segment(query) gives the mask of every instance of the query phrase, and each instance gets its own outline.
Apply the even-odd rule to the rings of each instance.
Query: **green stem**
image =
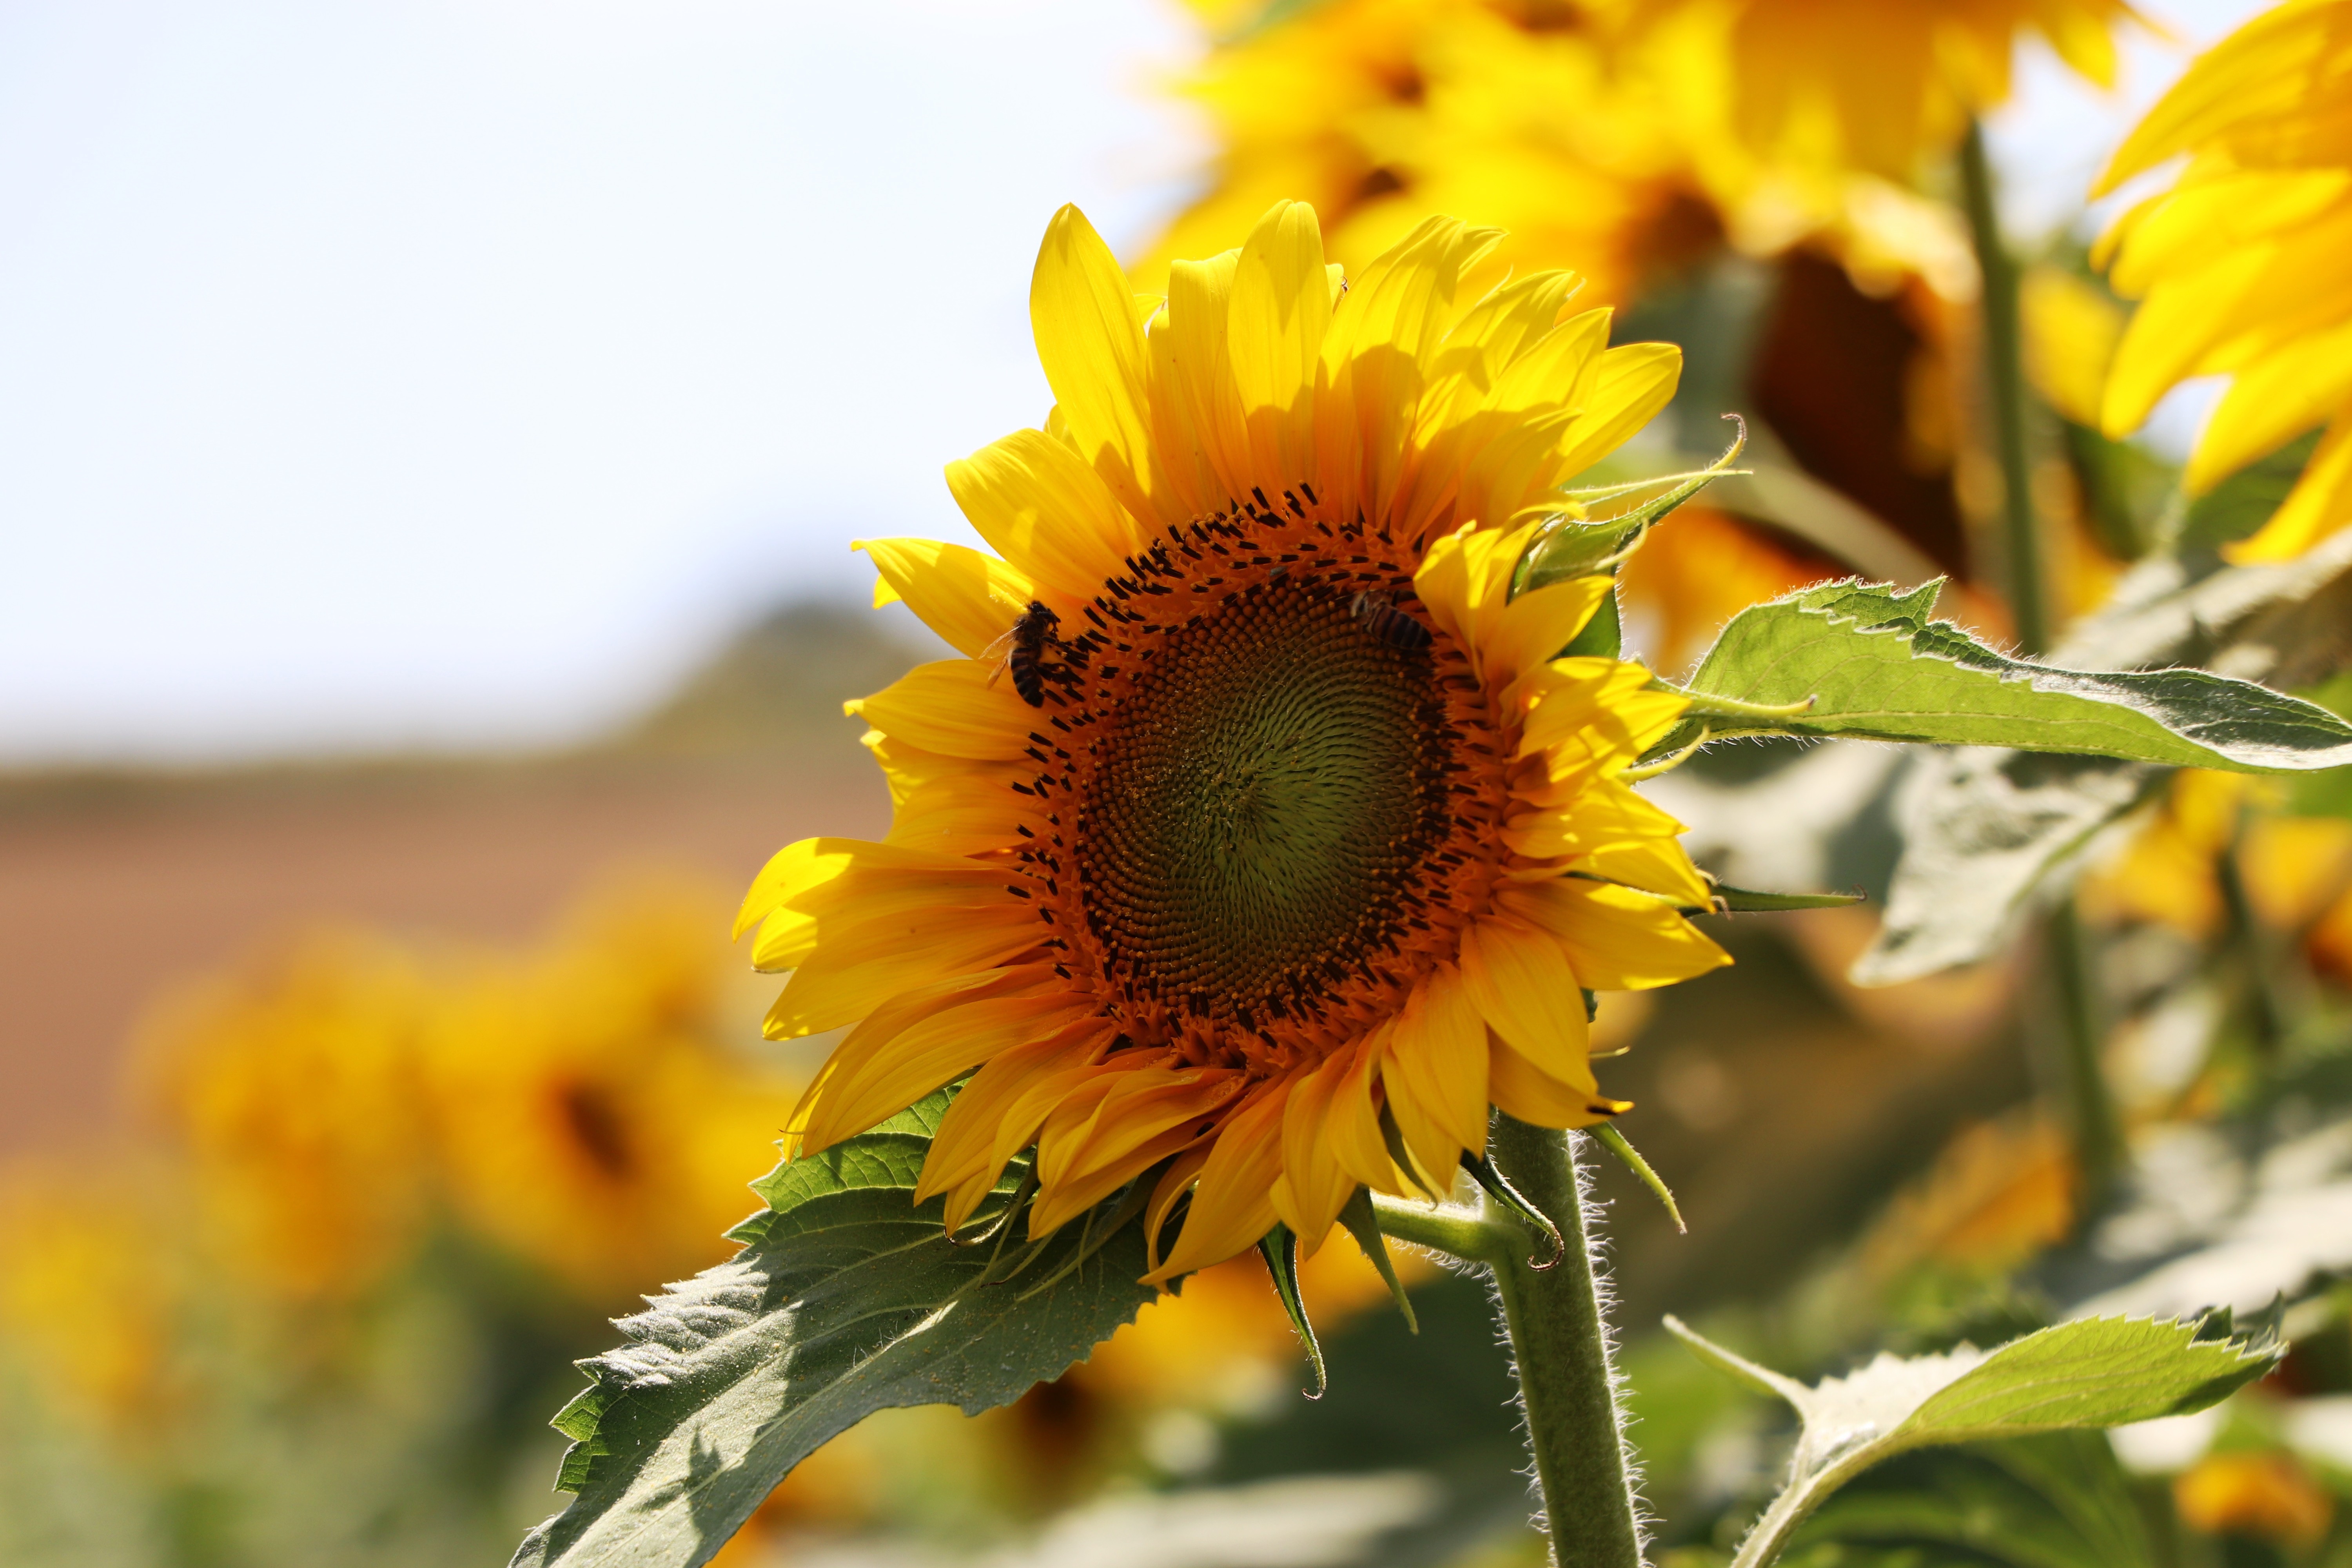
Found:
[[[1519,1383],[1528,1434],[1558,1568],[1641,1568],[1642,1552],[1604,1320],[1588,1251],[1586,1210],[1579,1192],[1575,1146],[1569,1135],[1497,1114],[1489,1155],[1517,1192],[1558,1226],[1565,1244],[1555,1265],[1538,1270],[1528,1263],[1534,1239],[1507,1208],[1488,1201],[1486,1224],[1509,1231],[1518,1241],[1492,1264]]]
[[[1379,1229],[1387,1236],[1465,1261],[1492,1265],[1505,1255],[1517,1233],[1500,1229],[1474,1211],[1448,1205],[1434,1205],[1394,1199],[1375,1194],[1370,1199]]]
[[[2027,437],[2030,402],[2024,378],[2019,269],[2000,234],[1992,174],[1979,124],[1970,121],[1958,152],[1964,203],[1979,266],[1986,378],[2003,491],[2004,540],[2011,608],[2021,650],[2029,657],[2046,651],[2053,632],[2043,539],[2033,504]],[[2120,1126],[2100,1061],[2104,1023],[2086,934],[2071,898],[2052,913],[2046,946],[2061,1007],[2059,1073],[2067,1098],[2073,1151],[2082,1183],[2078,1226],[2099,1215],[2113,1195],[2125,1152]]]
[[[2114,1194],[2124,1154],[2122,1131],[2099,1057],[2105,1026],[2083,925],[2074,903],[2069,899],[2052,911],[2047,928],[2050,964],[2059,1000],[2062,1078],[2069,1112],[2071,1142],[2082,1185],[2077,1210],[2078,1230],[2104,1211]]]
[[[2023,372],[2019,272],[2000,232],[1991,172],[1979,125],[1971,121],[1960,146],[1960,164],[1965,206],[1981,276],[1981,310],[1988,391],[2003,490],[2004,541],[2011,608],[2019,644],[2028,657],[2046,651],[2052,633],[2042,540],[2033,505],[2027,443],[2027,405]]]

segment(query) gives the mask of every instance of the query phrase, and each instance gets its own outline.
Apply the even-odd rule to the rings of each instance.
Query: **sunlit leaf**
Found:
[[[2110,1426],[2204,1409],[2276,1364],[2277,1352],[2226,1337],[2206,1337],[2202,1324],[2123,1318],[2086,1319],[2035,1332],[1985,1352],[1965,1344],[1948,1353],[1905,1358],[1884,1353],[1857,1372],[1809,1386],[1747,1361],[1667,1318],[1665,1324],[1705,1361],[1794,1406],[1802,1425],[1788,1482],[1741,1548],[1735,1568],[1759,1568],[1776,1558],[1799,1525],[1842,1485],[1884,1459],[1918,1448],[2025,1436],[2070,1428]]]
[[[1951,624],[1931,620],[1940,582],[1907,591],[1852,581],[1817,585],[1743,611],[1731,621],[1687,685],[1696,699],[1689,731],[1704,724],[1718,733],[1762,732],[1991,746],[2246,772],[2296,772],[2352,763],[2352,726],[2317,705],[2247,682],[2193,668],[2103,674],[2052,668],[2000,655]],[[1786,708],[1811,701],[1804,712],[1744,720],[1736,710]],[[1687,736],[1677,736],[1656,748],[1665,752]]]
[[[1033,1250],[1011,1225],[997,1243],[957,1246],[943,1237],[940,1201],[909,1202],[917,1173],[949,1097],[942,1090],[873,1131],[781,1167],[755,1186],[770,1205],[730,1233],[744,1248],[736,1258],[670,1289],[621,1326],[629,1343],[580,1365],[593,1381],[555,1420],[574,1443],[562,1463],[560,1486],[578,1494],[569,1508],[530,1532],[515,1564],[699,1565],[714,1554],[788,1470],[822,1443],[878,1408],[950,1403],[971,1414],[1008,1402],[1080,1360],[1156,1294],[1136,1281],[1147,1268],[1139,1220],[1128,1219],[1106,1238],[1077,1220]],[[1002,1213],[1024,1171],[1017,1165],[975,1224]]]

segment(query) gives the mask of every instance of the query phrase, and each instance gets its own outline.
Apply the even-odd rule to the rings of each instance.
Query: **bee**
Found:
[[[1427,647],[1432,639],[1428,628],[1395,606],[1387,594],[1368,591],[1357,593],[1350,605],[1351,615],[1369,634],[1384,644],[1403,652],[1415,652]]]
[[[1041,602],[1032,600],[1012,626],[983,652],[982,658],[1003,656],[987,682],[991,689],[1009,669],[1017,694],[1032,708],[1043,707],[1046,671],[1040,660],[1048,646],[1058,649],[1063,646],[1057,635],[1059,616]]]

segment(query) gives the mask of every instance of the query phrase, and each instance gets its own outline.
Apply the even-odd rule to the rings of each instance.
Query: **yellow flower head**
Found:
[[[960,1225],[1023,1147],[1038,1148],[1033,1232],[1044,1233],[1159,1166],[1148,1216],[1157,1235],[1186,1193],[1190,1209],[1154,1278],[1188,1272],[1246,1248],[1282,1219],[1313,1247],[1358,1184],[1407,1191],[1383,1124],[1423,1184],[1446,1188],[1462,1151],[1482,1149],[1489,1103],[1550,1127],[1587,1124],[1622,1109],[1596,1090],[1580,989],[1659,986],[1727,961],[1676,911],[1707,897],[1665,816],[1619,777],[1683,710],[1641,668],[1605,658],[1557,658],[1609,593],[1597,576],[1512,592],[1516,571],[1559,485],[1638,430],[1671,396],[1680,356],[1670,345],[1608,346],[1608,311],[1571,312],[1572,276],[1535,273],[1475,296],[1461,281],[1498,237],[1433,218],[1343,285],[1307,205],[1278,205],[1238,251],[1173,266],[1169,298],[1140,300],[1085,218],[1066,207],[1049,226],[1032,286],[1034,335],[1057,404],[1044,430],[1022,430],[950,467],[950,489],[996,556],[925,540],[867,541],[887,598],[901,598],[966,657],[926,666],[859,704],[897,808],[887,841],[804,840],[774,858],[744,902],[761,968],[796,971],[768,1019],[779,1037],[852,1026],[794,1117],[804,1148],[831,1145],[967,1073],[920,1180]],[[1019,621],[1013,679],[998,680],[995,645]]]
[[[2328,432],[2285,504],[2238,552],[2242,560],[2284,560],[2352,521],[2352,0],[2293,0],[2254,18],[2200,58],[2126,140],[2101,180],[2102,192],[2186,153],[2189,162],[2168,189],[2134,207],[2102,238],[2098,257],[2118,291],[2143,300],[2118,349],[2105,398],[2104,425],[2116,437],[2137,428],[2167,391],[2189,377],[2226,374],[2233,380],[2200,436],[2185,480],[2200,493],[2249,461],[2325,423]]]
[[[1774,163],[1864,172],[1902,183],[1916,175],[1923,158],[1950,148],[1971,115],[2009,97],[2011,60],[2020,35],[2032,27],[2079,73],[2105,86],[2113,82],[2116,59],[2112,29],[2136,14],[2120,0],[1680,0],[1645,8],[1659,41],[1679,56],[1667,69],[1718,78],[1733,132],[1754,154]]]
[[[1568,267],[1581,272],[1599,299],[1623,300],[1657,268],[1688,258],[1718,237],[1714,218],[1684,172],[1685,160],[1667,106],[1614,72],[1606,37],[1576,5],[1510,0],[1338,0],[1235,26],[1232,5],[1191,0],[1219,41],[1180,89],[1205,113],[1219,147],[1212,186],[1159,242],[1159,258],[1199,255],[1234,244],[1278,196],[1306,196],[1318,210],[1331,256],[1354,265],[1370,259],[1432,215],[1469,213],[1504,229],[1496,258],[1516,268]]]
[[[352,933],[318,933],[264,962],[216,978],[166,1007],[149,1026],[144,1059],[149,1096],[160,1121],[191,1162],[188,1183],[205,1219],[225,1241],[231,1262],[274,1292],[295,1299],[347,1299],[375,1284],[422,1239],[428,1211],[427,1139],[419,1109],[414,1057],[430,998],[425,977],[411,958],[388,943]]]

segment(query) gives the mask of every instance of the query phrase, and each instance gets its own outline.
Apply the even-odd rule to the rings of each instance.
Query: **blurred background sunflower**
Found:
[[[1278,198],[1314,205],[1330,258],[1354,272],[1433,214],[1508,231],[1496,259],[1519,275],[1572,268],[1623,341],[1681,345],[1680,393],[1599,479],[1692,468],[1746,415],[1748,469],[1680,511],[1621,571],[1629,655],[1679,671],[1741,606],[1821,578],[1955,579],[1945,606],[1991,637],[2018,636],[1971,158],[2019,268],[2027,482],[2046,552],[2049,637],[2078,638],[2236,560],[2282,562],[2320,585],[2260,614],[2200,605],[2199,659],[2346,701],[2344,365],[2351,14],[2344,0],[1118,0],[897,1],[866,8],[204,5],[33,3],[0,16],[0,1563],[259,1567],[495,1561],[549,1505],[557,1409],[638,1292],[717,1260],[830,1037],[763,1042],[772,987],[725,939],[731,897],[781,841],[886,834],[891,805],[842,709],[942,649],[903,607],[874,612],[855,535],[973,542],[938,470],[1043,407],[1023,290],[1040,226],[1066,201],[1086,206],[1139,288],[1234,245]],[[2080,1309],[2282,1308],[2294,1351],[2280,1373],[2186,1426],[1890,1468],[1803,1543],[1819,1563],[2323,1564],[2352,1560],[2352,787],[2153,776],[2077,858],[2121,1178],[2092,1172],[2045,1034],[2047,974],[2018,946],[1892,987],[1858,987],[1923,763],[1890,748],[1713,753],[1658,790],[1704,866],[1753,886],[1860,887],[1871,904],[1709,930],[1738,963],[1663,994],[1609,997],[1593,1042],[1693,1229],[1603,1173],[1641,1446],[1665,1562],[1719,1563],[1785,1451],[1778,1419],[1647,1329],[1666,1310],[1792,1370],[2003,1333]],[[1320,1402],[1255,1258],[1201,1273],[1061,1379],[987,1416],[890,1411],[824,1448],[774,1493],[729,1563],[1533,1564],[1506,1371],[1475,1282],[1409,1263],[1418,1336],[1348,1240],[1306,1266],[1332,1381]],[[1973,1535],[1930,1529],[1935,1496],[1972,1499]]]

